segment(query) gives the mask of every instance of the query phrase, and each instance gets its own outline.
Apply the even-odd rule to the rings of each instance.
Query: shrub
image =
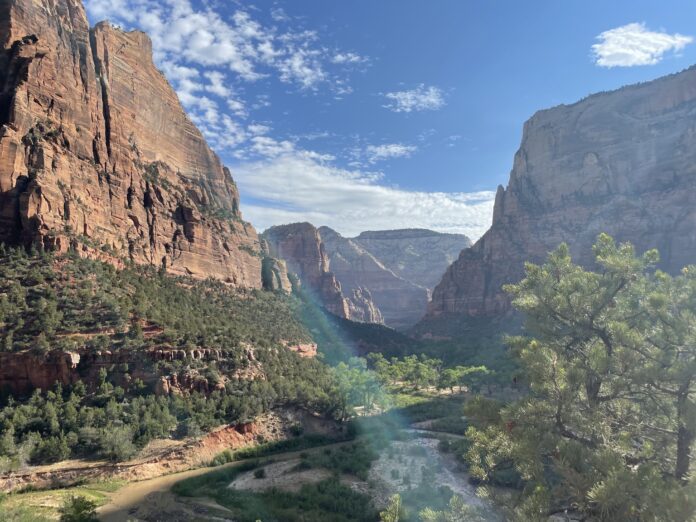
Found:
[[[59,510],[61,522],[94,522],[98,521],[96,511],[97,505],[93,502],[81,496],[71,496],[66,498],[62,506]]]

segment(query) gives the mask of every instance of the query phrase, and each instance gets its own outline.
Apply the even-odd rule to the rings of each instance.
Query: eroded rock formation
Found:
[[[222,350],[199,348],[185,350],[166,346],[161,346],[146,350],[123,349],[117,350],[67,352],[56,350],[41,355],[30,351],[16,352],[0,352],[0,394],[7,393],[17,396],[25,396],[37,389],[45,391],[52,389],[57,383],[66,386],[82,381],[91,389],[99,383],[99,372],[103,369],[109,371],[110,379],[127,390],[138,380],[153,388],[158,395],[183,394],[195,391],[206,394],[223,389],[229,378],[248,380],[265,378],[260,363],[256,360],[253,347],[244,347],[244,357],[241,362]],[[306,357],[316,356],[317,345],[307,344],[285,343],[288,349],[295,351]],[[190,366],[224,368],[227,372],[212,379],[202,374],[200,370]],[[172,372],[156,370],[155,363],[161,361],[179,361],[179,370]]]
[[[460,234],[447,234],[424,229],[399,229],[395,230],[373,231],[364,232],[351,240],[369,252],[386,267],[405,280],[424,288],[431,290],[439,283],[442,276],[451,263],[456,260],[462,250],[470,246],[471,242],[467,236]]]
[[[0,241],[65,251],[71,246],[84,255],[109,255],[112,260],[125,259],[166,268],[170,273],[219,278],[241,287],[262,287],[260,247],[255,229],[240,218],[238,193],[234,180],[185,113],[169,84],[153,64],[150,39],[141,32],[124,32],[103,22],[90,30],[81,0],[6,0],[0,4]]]
[[[335,274],[330,271],[330,264],[320,232],[311,223],[296,223],[272,227],[264,232],[263,238],[268,244],[271,255],[286,261],[288,271],[297,275],[303,287],[314,295],[318,301],[330,312],[339,317],[365,322],[382,323],[381,313],[372,301],[369,291],[353,289],[345,293]]]
[[[517,153],[507,189],[498,188],[492,227],[474,246],[462,252],[459,258],[448,270],[434,292],[428,316],[432,318],[446,314],[474,316],[492,316],[509,310],[509,302],[501,289],[502,285],[522,278],[524,261],[541,262],[560,242],[567,242],[576,261],[588,266],[593,263],[591,247],[599,233],[607,232],[620,241],[631,241],[639,252],[652,248],[660,249],[661,268],[673,273],[696,261],[696,67],[649,82],[591,96],[577,103],[538,112],[525,124],[521,147]]]
[[[372,254],[364,248],[354,239],[345,238],[329,227],[321,227],[319,231],[330,261],[330,268],[339,280],[344,291],[359,294],[369,293],[370,299],[378,307],[386,325],[396,328],[404,328],[412,325],[422,317],[425,312],[429,297],[428,289],[417,285],[397,275]],[[355,301],[357,297],[350,300]]]
[[[78,366],[81,360],[80,355],[76,353],[55,351],[43,356],[26,352],[19,354],[8,352],[0,352],[0,393],[9,392],[15,395],[26,395],[37,389],[47,390],[52,389],[56,382],[67,385],[76,383],[79,379]]]

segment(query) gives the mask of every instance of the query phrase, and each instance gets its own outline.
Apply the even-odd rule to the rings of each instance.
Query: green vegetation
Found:
[[[27,255],[23,249],[7,249],[0,244],[0,351],[17,351],[32,349],[42,353],[52,347],[75,349],[116,349],[127,348],[144,349],[164,343],[181,348],[201,346],[239,353],[239,362],[244,358],[239,345],[247,342],[260,347],[271,347],[283,340],[305,342],[311,340],[311,335],[297,319],[301,303],[295,298],[259,291],[240,291],[213,280],[200,281],[163,275],[152,268],[134,266],[124,270],[117,270],[108,264],[76,257],[55,257],[48,254]],[[156,336],[141,337],[136,326],[144,320],[164,330]]]
[[[354,475],[363,480],[367,480],[367,476],[373,461],[375,461],[378,457],[376,445],[382,446],[387,441],[378,441],[376,444],[371,441],[360,440],[348,445],[344,445],[334,449],[328,448],[321,452],[314,452],[310,454],[303,455],[299,468],[304,469],[320,468],[325,469],[337,474],[349,474]]]
[[[467,452],[473,474],[485,483],[497,469],[514,469],[522,476],[524,489],[510,508],[512,518],[527,520],[546,520],[549,514],[565,511],[576,512],[581,518],[602,521],[691,520],[696,510],[696,495],[691,458],[696,427],[696,351],[696,269],[690,266],[675,278],[654,269],[659,256],[654,250],[637,257],[629,244],[617,246],[611,238],[602,234],[594,247],[597,271],[588,271],[573,263],[565,244],[557,249],[543,266],[527,265],[525,280],[508,288],[516,307],[525,313],[528,337],[516,337],[510,341],[521,361],[531,388],[529,397],[509,406],[481,403],[477,406],[484,423],[467,431],[471,444]]]
[[[468,382],[469,386],[510,386],[519,374],[519,365],[512,353],[504,345],[502,332],[518,330],[517,318],[507,318],[504,323],[479,320],[469,326],[462,332],[453,332],[451,338],[437,339],[417,339],[381,325],[354,322],[334,316],[315,304],[310,296],[299,291],[304,305],[300,309],[302,322],[311,333],[325,361],[333,365],[342,362],[348,363],[356,354],[369,358],[370,354],[377,353],[389,360],[394,358],[402,360],[414,355],[420,358],[440,360],[440,368],[466,367],[470,368],[485,367],[489,371],[476,376],[478,383]],[[447,318],[447,323],[462,323],[462,318]],[[415,328],[412,333],[417,336],[424,333]]]
[[[144,174],[144,179],[149,183],[155,186],[161,186],[167,190],[171,190],[171,186],[166,177],[161,176],[160,169],[165,170],[169,168],[164,162],[156,161],[143,166]]]
[[[104,263],[76,258],[27,253],[0,246],[0,351],[31,351],[41,358],[54,349],[77,351],[86,357],[103,351],[142,353],[151,348],[180,349],[210,348],[220,350],[222,355],[216,362],[190,358],[155,362],[144,356],[136,361],[152,378],[150,386],[131,376],[128,364],[111,365],[98,371],[84,367],[85,384],[34,392],[27,400],[5,396],[0,413],[0,469],[15,469],[27,463],[49,463],[72,457],[99,457],[118,461],[128,459],[153,438],[196,436],[220,424],[247,422],[277,406],[295,404],[329,416],[341,410],[343,403],[331,372],[321,361],[304,359],[280,346],[282,341],[309,341],[310,335],[294,317],[300,304],[294,297],[256,291],[240,292],[218,282],[169,277],[148,268],[134,267],[119,271]],[[180,396],[155,397],[153,388],[158,375],[171,375],[185,371],[211,383],[223,383],[214,392],[205,394],[194,391]],[[236,374],[243,372],[263,372],[264,379],[239,379]]]
[[[306,435],[304,436],[261,444],[233,451],[231,450],[226,450],[217,455],[211,462],[211,466],[219,466],[228,463],[248,459],[258,458],[294,451],[298,451],[319,446],[340,442],[348,439],[344,438],[331,437],[323,435]]]
[[[388,361],[381,353],[372,353],[368,355],[369,366],[374,369],[381,382],[392,387],[411,387],[415,391],[425,388],[435,387],[439,390],[449,390],[453,392],[456,387],[460,392],[464,386],[475,390],[479,389],[485,376],[490,373],[486,367],[482,366],[475,367],[459,366],[445,368],[442,360],[428,357],[422,354],[420,356],[412,355],[402,359],[394,358]]]
[[[124,483],[120,481],[111,481],[101,483],[87,484],[70,488],[45,491],[33,491],[4,495],[0,494],[0,520],[15,522],[45,522],[59,519],[61,515],[61,510],[72,505],[72,498],[76,497],[80,499],[79,505],[86,505],[85,500],[95,507],[103,505],[109,499],[108,494],[120,488]]]
[[[328,520],[341,522],[356,521],[375,521],[378,514],[372,510],[370,498],[344,485],[335,477],[313,484],[303,485],[299,491],[294,493],[273,489],[259,493],[229,489],[228,485],[241,473],[259,468],[260,462],[249,462],[236,467],[232,467],[214,471],[203,476],[191,478],[175,484],[172,491],[178,495],[192,497],[210,497],[234,513],[234,519],[243,522],[253,522],[260,520],[267,522],[322,522]]]
[[[96,513],[97,504],[94,502],[82,496],[72,496],[67,498],[59,511],[60,515],[60,522],[97,522],[98,519]]]
[[[450,499],[446,506],[440,510],[430,507],[424,509],[419,512],[417,520],[421,522],[484,522],[486,519],[480,511],[468,505],[459,496],[453,495]],[[398,494],[391,497],[388,506],[380,514],[380,522],[405,522],[416,518],[409,517],[408,508],[404,505],[401,495]]]

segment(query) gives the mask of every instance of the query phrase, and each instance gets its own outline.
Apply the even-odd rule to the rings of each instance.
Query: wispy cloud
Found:
[[[366,57],[362,56],[352,52],[337,52],[331,59],[332,62],[336,64],[363,64],[368,62],[370,60]]]
[[[241,163],[235,166],[235,177],[242,193],[244,215],[260,229],[277,224],[301,221],[309,221],[317,225],[327,225],[346,235],[354,235],[368,229],[388,229],[410,227],[424,227],[440,231],[464,233],[475,239],[481,236],[490,225],[495,194],[491,192],[463,193],[450,193],[409,191],[385,185],[380,174],[368,171],[341,169],[308,154],[304,151],[295,151],[258,161]]]
[[[370,163],[375,163],[384,160],[394,158],[408,157],[417,150],[417,147],[410,145],[406,145],[399,143],[390,143],[392,144],[370,145],[366,147],[365,152],[367,159]]]
[[[437,87],[422,84],[414,89],[401,91],[389,92],[384,95],[389,101],[384,107],[396,112],[404,112],[408,113],[413,111],[436,110],[441,108],[445,105],[445,101],[443,91]]]
[[[174,87],[188,113],[215,148],[235,148],[246,142],[255,133],[244,128],[243,120],[249,117],[251,112],[268,105],[267,98],[246,101],[244,85],[269,79],[291,85],[304,92],[314,92],[326,88],[337,96],[351,92],[346,73],[357,63],[365,63],[365,59],[355,53],[331,49],[321,42],[317,32],[294,26],[295,20],[279,8],[272,8],[270,15],[275,24],[267,26],[256,20],[246,9],[237,9],[230,12],[216,11],[212,4],[199,8],[189,0],[84,0],[92,21],[105,19],[126,29],[140,29],[148,33],[152,40],[155,60]]]
[[[664,32],[650,31],[644,23],[632,23],[600,33],[597,37],[598,42],[591,47],[596,65],[603,67],[626,67],[657,64],[663,59],[666,53],[680,51],[693,41],[693,37],[682,35],[678,33],[671,34]]]

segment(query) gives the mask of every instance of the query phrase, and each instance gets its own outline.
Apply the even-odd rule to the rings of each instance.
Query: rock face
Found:
[[[135,378],[156,388],[158,393],[165,393],[157,380],[167,383],[166,393],[174,389],[183,392],[198,391],[202,393],[212,392],[219,383],[210,383],[194,370],[182,370],[180,374],[162,375],[152,370],[152,364],[159,361],[206,361],[218,363],[225,360],[226,356],[221,350],[199,349],[187,350],[159,347],[148,351],[128,350],[89,352],[67,352],[56,350],[43,354],[36,354],[29,351],[17,352],[0,352],[0,394],[9,393],[15,396],[25,396],[38,389],[45,391],[52,389],[56,383],[66,386],[81,380],[89,386],[94,386],[98,381],[99,370],[106,369],[110,371],[113,378],[126,390]],[[123,371],[124,365],[128,370]]]
[[[260,246],[254,228],[240,219],[238,191],[232,178],[184,112],[173,90],[152,62],[151,40],[141,32],[123,32],[103,23],[90,30],[84,9],[79,0],[7,0],[0,2],[0,232],[0,241],[64,251],[72,247],[84,255],[110,254],[113,259],[129,259],[137,263],[155,265],[175,274],[219,278],[241,287],[262,287]]]
[[[375,256],[387,268],[403,279],[421,287],[431,290],[438,284],[442,276],[451,263],[456,260],[461,251],[471,245],[471,241],[467,236],[459,234],[446,234],[424,229],[401,229],[397,230],[375,231],[364,232],[351,240]]]
[[[591,96],[573,105],[564,105],[537,113],[525,124],[521,147],[517,153],[507,189],[498,188],[492,227],[474,246],[462,252],[459,258],[448,270],[434,292],[428,315],[432,317],[447,314],[474,316],[492,316],[507,311],[510,304],[501,290],[501,285],[521,279],[524,261],[539,262],[561,242],[567,241],[576,261],[588,266],[592,263],[591,246],[599,233],[607,232],[620,241],[631,241],[640,252],[655,247],[661,254],[661,268],[673,273],[696,261],[696,67],[680,73],[645,83]]]
[[[264,232],[263,239],[268,243],[270,254],[287,262],[287,269],[298,276],[303,287],[314,294],[315,298],[331,313],[342,318],[365,322],[382,322],[382,318],[376,306],[372,303],[370,293],[364,289],[353,289],[345,296],[341,285],[334,273],[330,271],[330,264],[320,232],[311,223],[297,223],[272,227]]]
[[[25,353],[18,355],[14,353],[0,352],[0,392],[10,392],[17,396],[26,395],[36,389],[48,390],[53,388],[56,382],[66,385],[73,384],[79,380],[79,375],[77,369],[81,359],[79,354],[71,352],[57,352],[51,352],[45,357],[39,356],[29,353]]]
[[[412,325],[422,317],[425,312],[429,297],[428,289],[410,282],[396,274],[358,243],[356,239],[345,238],[329,227],[321,227],[319,231],[330,261],[331,270],[339,280],[344,291],[359,293],[369,292],[371,299],[384,317],[385,324],[394,328],[405,328]]]

